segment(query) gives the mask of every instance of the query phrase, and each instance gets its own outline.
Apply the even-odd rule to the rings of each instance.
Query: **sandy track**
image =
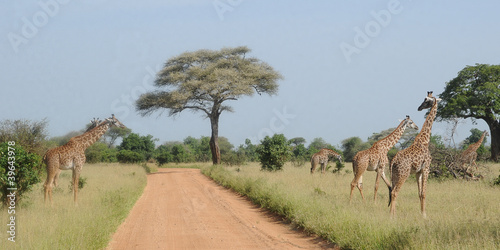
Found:
[[[332,246],[317,238],[307,236],[300,232],[295,231],[275,217],[254,205],[246,199],[229,190],[219,186],[203,175],[196,169],[159,169],[159,172],[148,175],[146,187],[143,194],[134,206],[124,223],[117,229],[107,249],[324,249]]]

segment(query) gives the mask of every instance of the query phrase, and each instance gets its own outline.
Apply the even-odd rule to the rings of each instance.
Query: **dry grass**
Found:
[[[63,171],[60,177],[59,186],[53,193],[54,207],[45,206],[43,198],[43,183],[39,183],[29,195],[24,198],[16,209],[16,243],[7,241],[6,228],[8,221],[8,215],[7,210],[1,210],[0,224],[4,225],[1,235],[0,245],[2,249],[99,249],[104,248],[117,228],[127,216],[129,211],[141,194],[146,184],[146,175],[144,169],[138,165],[108,164],[86,164],[83,169],[82,177],[86,178],[86,185],[79,192],[78,207],[73,204],[73,196],[69,188],[71,177],[71,171]]]
[[[317,173],[311,176],[307,166],[298,168],[287,164],[282,172],[271,173],[260,170],[257,163],[237,168],[229,168],[215,167],[205,168],[203,172],[215,179],[220,183],[250,197],[255,202],[288,218],[293,224],[338,244],[343,248],[368,249],[500,249],[500,187],[494,187],[490,184],[492,179],[499,175],[500,164],[489,164],[481,169],[487,177],[483,181],[469,182],[461,180],[429,181],[427,195],[427,219],[423,219],[421,215],[416,181],[413,176],[406,181],[398,198],[396,219],[390,219],[388,204],[388,189],[381,180],[377,203],[373,203],[373,193],[375,178],[375,172],[368,172],[363,175],[365,202],[362,201],[358,191],[353,196],[353,203],[349,204],[350,183],[353,177],[351,164],[346,162],[346,168],[338,174],[328,173],[324,175]]]

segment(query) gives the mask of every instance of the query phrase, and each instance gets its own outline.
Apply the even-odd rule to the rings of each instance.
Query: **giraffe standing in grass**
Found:
[[[333,150],[327,148],[323,148],[318,152],[314,154],[311,158],[311,174],[313,174],[316,168],[317,164],[321,164],[321,173],[325,173],[328,160],[330,156],[335,157],[340,161],[342,161],[342,156]]]
[[[92,118],[94,119],[90,120],[90,124],[89,126],[84,133],[88,132],[97,126],[101,121],[97,118]],[[53,181],[53,187],[57,187],[58,185],[58,180],[61,170],[62,169],[57,169]]]
[[[478,168],[476,163],[477,153],[477,149],[481,146],[485,136],[489,136],[489,133],[486,131],[484,131],[481,137],[476,143],[470,144],[468,148],[464,151],[461,154],[459,158],[460,163],[462,168],[466,173],[468,172],[470,167],[475,166],[476,170]],[[468,165],[467,169],[464,165]]]
[[[398,152],[392,161],[390,166],[392,186],[389,186],[389,202],[391,217],[395,216],[395,207],[397,197],[402,186],[411,173],[415,171],[418,187],[418,194],[420,199],[421,211],[423,217],[426,218],[425,205],[425,199],[429,170],[432,159],[429,150],[429,144],[432,127],[437,111],[438,101],[442,100],[432,96],[432,92],[429,92],[423,103],[418,107],[418,111],[430,108],[430,112],[428,114],[420,132],[416,137],[412,145],[404,150]]]
[[[74,201],[77,205],[78,183],[80,174],[86,159],[85,156],[85,149],[97,141],[111,126],[115,126],[125,128],[125,127],[113,114],[112,117],[106,119],[93,128],[81,135],[73,137],[64,145],[54,148],[48,150],[44,156],[43,159],[46,165],[47,174],[47,178],[44,185],[44,198],[46,202],[48,196],[52,205],[52,189],[55,183],[56,176],[58,176],[61,170],[72,170]]]
[[[385,175],[385,168],[389,163],[387,155],[389,150],[398,142],[407,127],[418,130],[418,126],[412,121],[408,115],[406,117],[393,132],[384,138],[376,142],[368,149],[358,152],[353,159],[353,168],[354,178],[351,183],[350,202],[351,202],[353,191],[356,186],[359,190],[363,200],[365,199],[362,190],[362,176],[365,171],[376,171],[377,173],[375,184],[374,199],[376,201],[380,177],[381,177],[387,186],[391,186]]]

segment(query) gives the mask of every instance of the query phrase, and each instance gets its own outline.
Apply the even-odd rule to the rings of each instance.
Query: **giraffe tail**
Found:
[[[389,199],[388,208],[391,204],[392,202],[392,196],[391,195],[392,191],[392,187],[390,186],[388,186],[389,192]]]

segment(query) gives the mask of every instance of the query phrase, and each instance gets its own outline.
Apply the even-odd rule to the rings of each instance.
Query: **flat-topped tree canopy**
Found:
[[[211,120],[212,134],[210,145],[214,164],[220,164],[220,154],[217,141],[218,135],[218,123],[220,114],[224,111],[233,112],[232,108],[223,102],[230,100],[237,100],[243,96],[252,96],[256,93],[260,94],[265,93],[271,95],[277,94],[278,88],[277,80],[282,79],[281,74],[273,69],[270,65],[255,58],[246,56],[251,50],[245,46],[233,48],[224,48],[220,50],[200,50],[192,52],[186,52],[170,59],[166,62],[163,68],[159,71],[155,80],[156,91],[143,94],[136,102],[136,108],[139,113],[144,116],[159,110],[167,109],[170,117],[187,109],[194,111],[201,111]]]

